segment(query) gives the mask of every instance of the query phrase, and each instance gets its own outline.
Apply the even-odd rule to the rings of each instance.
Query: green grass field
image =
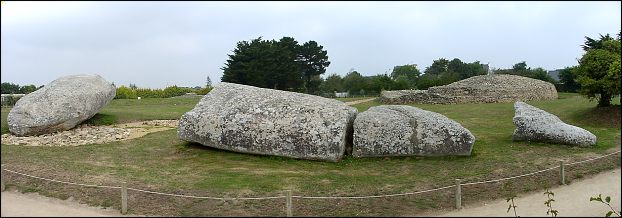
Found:
[[[152,133],[142,138],[106,144],[71,147],[30,147],[2,144],[2,163],[8,168],[40,176],[81,183],[108,185],[119,185],[121,181],[127,181],[129,187],[172,193],[205,196],[273,196],[282,194],[282,190],[291,189],[295,195],[316,196],[349,196],[387,194],[416,191],[455,184],[454,179],[461,178],[465,183],[505,177],[531,172],[555,166],[562,160],[568,162],[580,160],[618,150],[620,145],[620,99],[616,97],[612,108],[595,108],[596,103],[574,94],[560,93],[560,99],[549,101],[526,102],[558,116],[567,123],[587,129],[598,137],[598,144],[590,148],[578,148],[555,144],[512,142],[511,136],[515,127],[512,123],[513,103],[445,105],[413,105],[421,108],[440,113],[460,123],[474,134],[476,139],[471,157],[430,157],[354,158],[348,156],[338,163],[332,163],[236,153],[189,143],[177,139],[175,130]],[[447,209],[453,206],[452,189],[413,196],[360,200],[316,200],[294,199],[295,215],[318,216],[413,216],[422,211]],[[248,201],[227,202],[210,200],[193,200],[131,192],[129,213],[186,216],[283,216],[284,200]],[[120,122],[155,119],[177,119],[186,111],[190,110],[199,99],[178,99],[114,100],[100,112]],[[31,179],[7,173],[9,186],[24,190],[36,190],[45,195],[63,198],[73,196],[81,201],[94,205],[120,207],[118,190],[102,190],[63,185]],[[463,202],[468,203],[496,198],[505,198],[513,193],[540,190],[547,186],[557,185],[558,171],[553,171],[502,183],[463,187]],[[567,181],[620,166],[620,154],[585,165],[567,167]],[[360,112],[381,103],[373,101],[355,105]],[[6,116],[8,110],[2,109],[2,132],[6,132]]]

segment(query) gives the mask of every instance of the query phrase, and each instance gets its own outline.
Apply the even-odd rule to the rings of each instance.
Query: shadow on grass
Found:
[[[212,147],[193,142],[186,142],[180,145],[182,150],[189,152],[194,152],[198,151],[212,153],[215,155],[225,155],[230,157],[237,156],[235,159],[239,159],[254,158],[264,160],[268,160],[280,162],[294,162],[317,163],[332,163],[332,162],[320,160],[316,160],[298,159],[294,158],[270,155],[265,155],[248,153],[244,153]],[[345,154],[339,162],[332,164],[342,164],[356,162],[366,162],[389,161],[397,161],[397,162],[413,160],[434,160],[438,161],[451,160],[460,160],[465,161],[478,155],[474,149],[470,156],[458,156],[454,155],[444,156],[402,156],[380,157],[365,157],[359,158],[355,157],[350,154]]]
[[[109,114],[96,113],[92,118],[91,118],[83,122],[83,124],[87,124],[95,126],[106,125],[111,125],[117,123],[117,117],[113,115]]]
[[[318,160],[312,160],[298,159],[278,156],[247,153],[238,152],[225,149],[222,149],[209,146],[194,142],[186,142],[180,145],[186,151],[199,151],[203,152],[212,153],[216,155],[222,155],[227,156],[234,159],[249,159],[249,158],[266,160],[279,161],[285,161],[289,162],[294,161],[299,161],[318,162]]]
[[[620,120],[621,121],[621,105],[614,105],[607,107],[596,107],[579,110],[571,114],[572,119],[579,123],[585,124],[585,125],[602,127],[611,128],[621,128]]]

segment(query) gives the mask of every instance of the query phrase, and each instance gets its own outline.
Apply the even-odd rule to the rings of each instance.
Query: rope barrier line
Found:
[[[605,155],[598,157],[593,158],[585,160],[572,163],[566,164],[564,165],[569,166],[570,166],[582,163],[591,161],[603,158],[609,156],[616,154],[621,152],[622,151],[618,151]]]
[[[119,189],[122,187],[112,186],[108,186],[92,185],[77,183],[61,181],[53,179],[44,178],[30,175],[14,171],[6,169],[3,170],[5,171],[21,175],[33,178],[44,180],[61,183],[67,184],[74,185],[89,187],[106,188]]]
[[[455,187],[454,185],[450,185],[452,186],[447,186],[439,188],[432,189],[421,191],[407,193],[393,194],[382,195],[368,196],[354,196],[334,197],[329,197],[331,196],[325,197],[314,197],[296,196],[292,196],[292,198],[313,199],[358,199],[373,198],[390,197],[397,196],[401,196],[417,194],[434,191],[450,188]]]
[[[411,195],[435,191],[451,188],[456,186],[454,185],[444,187],[415,192],[392,194],[365,196],[339,196],[335,197],[329,196],[291,196],[292,198],[311,199],[357,199],[376,198],[400,196]],[[178,197],[183,197],[199,199],[226,200],[258,200],[273,199],[286,198],[286,196],[262,197],[246,197],[236,198],[220,197],[198,196],[175,194],[150,191],[132,188],[126,188],[129,190],[146,193],[155,194]],[[119,189],[122,187],[114,186],[92,185],[62,181],[30,175],[6,169],[2,169],[5,171],[29,177],[48,181],[80,186],[89,187],[104,188]],[[473,185],[487,183],[497,182],[532,175],[559,168],[560,166],[553,167],[538,171],[521,175],[486,181],[474,182],[461,184],[461,186]],[[612,153],[597,157],[581,161],[565,164],[566,166],[570,166],[595,160],[610,156],[621,152],[620,150]]]
[[[526,174],[524,174],[516,176],[508,177],[500,179],[492,180],[477,182],[467,183],[461,184],[462,186],[473,185],[479,184],[496,182],[513,179],[536,174],[551,170],[558,168],[559,168],[559,166],[555,166],[550,168],[534,172]]]
[[[201,199],[223,200],[255,200],[274,199],[285,198],[285,196],[265,197],[247,197],[239,198],[231,197],[233,198],[225,197],[213,197],[205,196],[207,197],[197,196],[184,195],[176,194],[164,193],[144,190],[132,188],[128,188],[128,190],[130,190],[147,193],[154,194],[164,195],[178,197],[183,197]]]

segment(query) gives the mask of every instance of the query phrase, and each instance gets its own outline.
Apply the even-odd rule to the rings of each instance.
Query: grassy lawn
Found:
[[[349,156],[337,163],[332,163],[235,153],[185,142],[177,139],[175,130],[153,133],[141,138],[120,142],[72,147],[28,147],[2,144],[2,162],[7,168],[39,176],[81,183],[119,186],[121,181],[127,181],[129,187],[179,194],[222,197],[273,196],[282,195],[282,190],[291,189],[295,195],[316,196],[349,196],[387,194],[425,190],[454,184],[454,179],[460,178],[466,183],[522,174],[556,166],[559,161],[576,161],[618,150],[620,145],[620,98],[614,100],[614,108],[595,109],[596,102],[591,102],[575,94],[560,93],[560,100],[526,102],[558,116],[567,123],[587,129],[598,137],[597,145],[590,148],[579,148],[562,145],[510,141],[515,126],[511,123],[514,112],[512,103],[444,105],[413,105],[423,109],[438,112],[460,123],[475,135],[476,139],[471,157],[431,157],[353,158]],[[453,189],[412,196],[357,200],[328,200],[294,199],[295,216],[415,216],[420,211],[451,209],[453,205]],[[130,191],[129,204],[130,213],[183,216],[284,216],[284,200],[242,201],[194,200],[140,193]],[[177,119],[184,112],[190,110],[199,99],[179,99],[114,100],[101,113],[117,118],[117,122],[154,119]],[[13,174],[6,173],[8,187],[26,191],[37,191],[44,195],[65,198],[72,196],[84,203],[120,208],[118,190],[83,188],[40,181]],[[463,187],[462,201],[467,203],[507,197],[512,194],[540,190],[547,186],[557,186],[558,170],[504,182]],[[620,166],[620,154],[582,165],[567,167],[566,182],[595,173]],[[355,105],[361,112],[381,103],[373,101]],[[2,109],[2,131],[5,131],[7,109]]]
[[[8,114],[11,109],[11,107],[2,107],[0,111],[1,119],[0,126],[0,130],[1,134],[7,133],[9,132],[8,128],[8,124],[6,120]]]

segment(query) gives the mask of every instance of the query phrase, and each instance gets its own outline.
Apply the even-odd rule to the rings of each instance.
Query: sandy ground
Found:
[[[606,213],[610,208],[602,203],[593,201],[589,201],[590,197],[596,196],[602,193],[603,199],[607,196],[611,196],[611,205],[616,211],[620,211],[621,207],[621,169],[603,172],[592,177],[578,181],[575,180],[572,184],[564,186],[559,186],[550,190],[554,193],[552,208],[559,211],[558,216],[563,217],[573,216],[584,217],[604,217]],[[499,217],[508,216],[512,217],[515,215],[511,209],[509,213],[506,212],[509,204],[505,199],[498,199],[493,201],[474,204],[467,204],[460,210],[456,210],[446,213],[441,212],[426,214],[420,214],[416,216],[427,216],[476,217],[474,216]],[[517,215],[522,217],[531,216],[536,216],[545,217],[548,209],[544,203],[547,199],[544,190],[538,192],[519,195],[515,200]]]
[[[118,210],[110,209],[104,209],[81,204],[72,199],[62,200],[54,198],[45,197],[35,193],[29,193],[23,194],[16,191],[6,191],[1,193],[1,216],[24,216],[28,217],[37,216],[44,216],[48,217],[53,216],[57,217],[76,216],[86,217],[103,216],[122,216]]]
[[[126,140],[143,137],[144,136],[150,133],[162,131],[176,128],[177,126],[177,121],[175,121],[174,125],[170,126],[157,126],[145,124],[145,121],[140,121],[136,122],[119,124],[115,124],[111,126],[113,127],[117,127],[127,129],[131,129],[132,131],[130,133],[129,137],[127,137],[120,140]],[[156,121],[170,121],[168,120],[153,120]]]
[[[578,181],[574,181],[572,184],[551,189],[555,194],[552,207],[560,212],[558,216],[593,216],[603,217],[609,209],[606,205],[596,202],[590,202],[589,198],[596,195],[611,196],[611,203],[616,211],[620,211],[621,193],[621,169],[603,172],[593,177]],[[79,203],[71,199],[63,200],[41,196],[35,193],[24,194],[14,191],[6,191],[1,193],[1,216],[121,216],[118,210],[93,207]],[[492,201],[474,204],[466,204],[463,209],[446,212],[441,211],[427,214],[415,214],[414,216],[496,216],[514,216],[513,212],[506,213],[508,205],[504,198]],[[519,195],[515,200],[517,214],[522,217],[531,216],[546,216],[547,207],[543,204],[547,197],[540,192]]]
[[[345,102],[347,106],[348,105],[353,105],[366,102],[371,101],[377,99],[375,98],[368,98],[370,99],[356,100],[358,101]]]

